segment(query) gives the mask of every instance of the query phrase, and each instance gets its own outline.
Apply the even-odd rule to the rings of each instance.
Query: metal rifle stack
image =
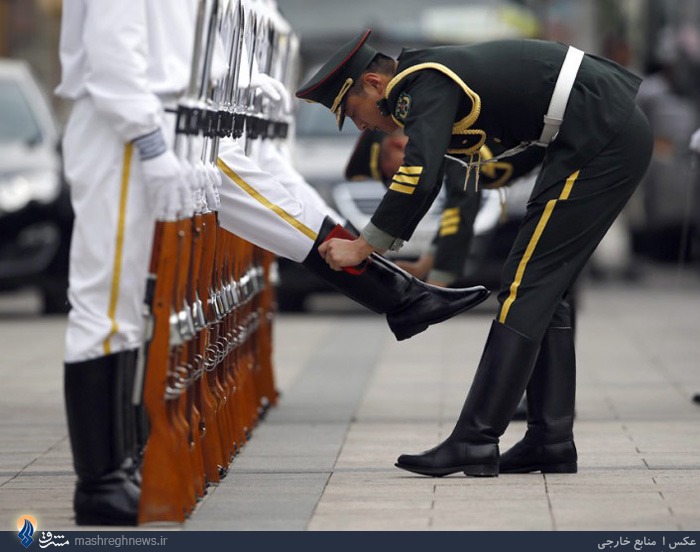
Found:
[[[208,205],[203,186],[196,194],[194,216],[156,222],[144,307],[145,331],[134,392],[134,404],[144,404],[148,417],[148,437],[143,450],[138,523],[184,521],[210,486],[219,483],[265,413],[277,400],[272,362],[272,326],[275,308],[275,256],[222,229],[214,205]],[[220,139],[245,140],[246,145],[258,139],[286,138],[288,123],[279,113],[271,113],[250,85],[238,86],[242,70],[250,77],[256,58],[260,69],[281,71],[280,77],[290,72],[280,64],[291,64],[293,37],[276,33],[273,22],[241,0],[198,0],[190,83],[178,106],[174,151],[201,179],[216,169]],[[222,47],[229,67],[224,77],[211,80],[217,40]]]

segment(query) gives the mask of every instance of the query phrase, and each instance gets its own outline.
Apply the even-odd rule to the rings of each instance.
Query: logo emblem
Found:
[[[395,117],[400,120],[404,120],[408,115],[410,110],[412,98],[408,93],[402,92],[399,97],[397,101],[394,113]]]
[[[32,538],[37,527],[37,519],[30,515],[23,515],[17,520],[18,536],[23,546],[27,549],[32,543],[34,538]]]

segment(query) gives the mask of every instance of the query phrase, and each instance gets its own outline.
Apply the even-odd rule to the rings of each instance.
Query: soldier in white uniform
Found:
[[[193,0],[158,2],[88,0],[64,0],[61,41],[62,80],[55,93],[75,103],[64,136],[64,161],[75,217],[69,276],[70,311],[66,336],[64,376],[67,419],[77,481],[74,502],[77,524],[136,524],[140,492],[138,467],[134,465],[138,409],[135,413],[131,401],[137,351],[143,339],[142,307],[155,218],[171,220],[192,215],[194,191],[205,192],[210,201],[216,194],[212,187],[216,179],[196,177],[194,168],[173,153],[174,117],[171,112],[189,82],[197,3]],[[223,173],[220,219],[224,228],[272,252],[312,266],[355,299],[378,312],[385,313],[398,339],[404,339],[483,301],[489,293],[482,287],[436,292],[379,258],[360,277],[331,271],[315,250],[335,224],[329,217],[335,214],[287,163],[279,150],[265,147],[259,158],[269,172],[247,157],[239,141],[222,140],[219,165]],[[269,78],[253,83],[270,97]],[[212,78],[220,78],[225,65],[215,60]]]
[[[64,161],[75,217],[69,269],[69,297],[71,305],[66,336],[65,363],[65,394],[70,438],[78,480],[74,501],[77,524],[135,524],[139,495],[138,478],[131,463],[133,450],[133,415],[130,400],[137,347],[143,339],[142,308],[155,216],[171,219],[191,215],[195,180],[191,171],[174,155],[170,143],[175,119],[164,110],[173,106],[188,83],[195,22],[195,2],[188,0],[157,2],[90,0],[64,0],[63,5],[61,45],[62,80],[55,93],[74,103],[64,136]]]

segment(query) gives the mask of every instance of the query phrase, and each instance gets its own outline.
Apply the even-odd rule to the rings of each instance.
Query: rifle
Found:
[[[194,425],[199,423],[198,417],[192,408],[194,403],[192,390],[193,368],[187,361],[195,331],[186,293],[190,277],[192,249],[192,220],[188,218],[178,220],[178,259],[176,281],[173,299],[177,316],[177,332],[179,340],[174,343],[171,352],[170,372],[173,383],[168,403],[173,412],[175,423],[173,429],[178,436],[179,450],[182,462],[189,474],[188,487],[194,495],[194,500],[204,495],[205,481],[203,463],[201,456],[201,445],[194,435]]]
[[[141,499],[139,504],[138,523],[166,520],[182,522],[190,508],[190,502],[183,484],[184,479],[181,464],[174,452],[177,448],[176,436],[171,431],[172,413],[165,405],[164,397],[168,382],[168,371],[171,329],[170,324],[173,291],[175,284],[178,232],[177,221],[157,221],[155,231],[150,267],[149,284],[150,300],[149,306],[152,323],[146,325],[152,332],[147,342],[147,355],[144,392],[144,401],[150,424],[150,434],[145,448],[142,469]]]
[[[260,293],[258,297],[258,310],[260,317],[260,327],[258,331],[258,346],[257,357],[260,363],[258,375],[258,388],[261,394],[260,402],[263,416],[269,408],[277,404],[279,394],[275,387],[274,380],[274,373],[272,360],[273,356],[273,325],[275,306],[275,283],[273,279],[273,270],[275,270],[275,258],[274,254],[258,248],[259,263]]]
[[[181,305],[185,313],[183,274],[177,274],[177,262],[189,253],[189,243],[184,243],[190,219],[183,221],[157,221],[152,251],[148,292],[145,302],[148,319],[143,351],[148,357],[141,362],[146,369],[145,378],[144,400],[150,423],[151,430],[144,454],[138,522],[163,521],[184,521],[184,516],[194,508],[196,496],[203,486],[196,478],[188,445],[190,433],[179,399],[189,380],[189,375],[182,370],[180,363],[183,353],[183,328],[178,314]],[[206,0],[199,0],[189,87],[178,108],[174,151],[182,156],[182,138],[198,132],[200,111],[191,103],[196,94],[198,77],[209,78],[208,69],[200,66],[203,31],[205,23]],[[208,52],[213,46],[209,40],[206,46]],[[207,62],[212,60],[208,53]]]
[[[208,321],[215,321],[215,312],[211,300],[213,296],[210,285],[211,275],[214,269],[217,222],[215,213],[210,211],[200,215],[199,227],[201,232],[199,253],[200,259],[196,282],[194,289],[198,315],[193,318],[204,325],[196,335],[194,346],[195,351],[194,362],[201,374],[195,381],[197,406],[201,415],[200,427],[205,474],[208,482],[217,483],[225,472],[229,462],[224,458],[221,446],[221,430],[216,416],[217,404],[211,388],[210,375],[210,368],[216,365],[208,354],[211,332]]]

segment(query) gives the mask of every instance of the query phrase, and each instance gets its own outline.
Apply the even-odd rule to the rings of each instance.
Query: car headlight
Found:
[[[45,204],[51,203],[57,198],[60,192],[60,178],[54,171],[48,170],[23,172],[10,175],[0,180],[0,211],[14,212],[23,208],[32,200]]]

